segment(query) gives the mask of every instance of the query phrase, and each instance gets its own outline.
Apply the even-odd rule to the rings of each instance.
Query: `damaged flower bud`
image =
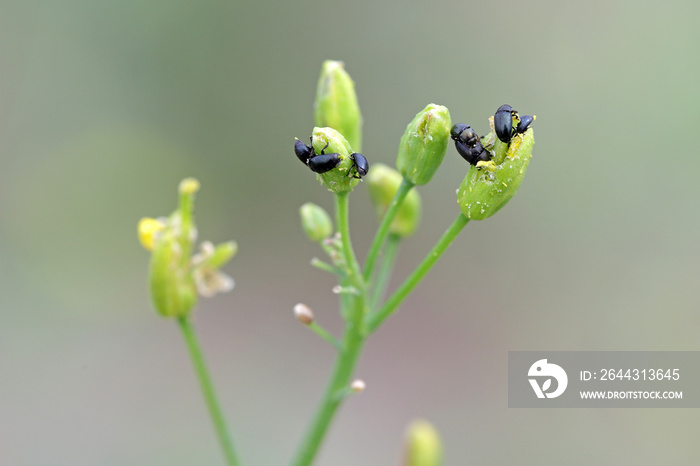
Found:
[[[532,128],[524,128],[524,132],[514,134],[507,144],[498,139],[493,142],[492,150],[494,154],[492,160],[478,162],[475,166],[471,166],[469,171],[460,186],[457,193],[457,199],[462,212],[470,220],[482,220],[494,214],[504,206],[513,196],[517,191],[523,179],[531,158],[534,141],[534,134]],[[493,134],[488,134],[483,141],[490,141],[494,140]],[[490,123],[493,129],[493,118]]]

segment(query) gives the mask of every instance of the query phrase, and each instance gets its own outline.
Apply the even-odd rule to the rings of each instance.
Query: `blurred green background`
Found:
[[[289,459],[324,386],[333,361],[333,350],[292,318],[292,305],[305,301],[330,330],[340,331],[332,278],[307,264],[320,251],[305,239],[298,222],[298,207],[307,200],[332,208],[332,197],[292,153],[293,140],[310,135],[316,81],[323,59],[342,59],[355,81],[365,124],[363,151],[370,161],[393,164],[404,126],[430,101],[450,107],[453,122],[466,122],[485,133],[488,118],[503,102],[537,118],[534,158],[519,193],[496,217],[470,225],[402,308],[370,341],[357,371],[368,389],[344,405],[319,456],[318,465],[397,465],[403,429],[415,416],[430,419],[443,434],[447,465],[556,464],[698,464],[697,411],[685,409],[521,410],[507,409],[507,350],[699,350],[700,306],[698,108],[700,104],[700,6],[697,2],[557,1],[466,2],[334,1],[280,2],[124,0],[118,2],[2,0],[0,12],[0,465],[166,465],[223,464],[177,325],[156,315],[150,305],[146,281],[148,255],[136,241],[136,224],[140,217],[166,215],[175,208],[177,182],[189,175],[203,182],[196,209],[201,239],[238,241],[241,250],[227,270],[237,282],[234,292],[201,302],[196,321],[241,456],[249,465],[281,465]],[[419,234],[404,243],[396,280],[410,271],[458,213],[454,193],[468,167],[451,147],[433,182],[421,189],[425,214]],[[364,185],[351,196],[353,238],[359,251],[365,251],[377,226]]]

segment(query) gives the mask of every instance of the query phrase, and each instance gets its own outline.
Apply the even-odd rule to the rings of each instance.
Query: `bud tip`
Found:
[[[359,379],[355,379],[351,384],[351,389],[356,393],[358,393],[364,391],[366,387],[366,383],[363,380]]]
[[[189,194],[187,195],[195,194],[200,188],[200,184],[198,180],[190,177],[191,178],[186,178],[181,181],[179,187],[179,192],[182,194]]]
[[[294,315],[297,320],[305,325],[309,325],[314,322],[314,317],[313,313],[309,307],[302,303],[299,303],[294,306]]]

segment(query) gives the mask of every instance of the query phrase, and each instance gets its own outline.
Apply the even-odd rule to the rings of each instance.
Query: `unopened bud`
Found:
[[[408,125],[400,143],[396,165],[399,171],[403,176],[416,185],[424,185],[430,181],[444,158],[450,136],[451,120],[449,111],[446,107],[430,103],[425,109],[418,113]]]
[[[309,325],[314,322],[314,317],[313,313],[309,307],[304,304],[300,303],[294,306],[294,314],[296,319],[305,325]]]
[[[432,424],[423,420],[416,420],[411,423],[407,429],[404,452],[404,459],[401,466],[438,466],[442,464],[442,448],[439,434]]]
[[[300,214],[302,226],[307,236],[314,242],[322,242],[333,234],[333,226],[332,221],[328,213],[321,207],[313,203],[309,202],[302,205],[300,209]]]
[[[370,197],[374,205],[377,216],[380,221],[384,216],[401,184],[403,179],[400,173],[387,165],[378,163],[373,166],[372,172],[366,177]],[[413,234],[420,223],[421,209],[421,198],[416,189],[410,189],[390,226],[390,233],[403,237],[407,237]]]
[[[335,294],[344,294],[359,295],[358,289],[352,286],[346,286],[336,285],[332,288],[332,292]]]
[[[190,314],[197,301],[197,289],[193,278],[183,267],[182,250],[171,229],[165,229],[161,238],[157,242],[152,254],[150,266],[150,281],[151,295],[154,306],[161,315],[168,317],[184,317]]]
[[[198,180],[194,178],[185,178],[180,182],[179,189],[180,194],[195,194],[200,188],[200,184]]]
[[[366,387],[366,385],[364,381],[360,379],[355,379],[351,384],[351,388],[354,392],[358,393],[364,391]]]
[[[316,154],[337,154],[338,158],[337,165],[332,169],[322,174],[318,175],[322,182],[330,190],[337,193],[351,191],[359,181],[352,173],[354,164],[350,156],[354,152],[351,146],[342,134],[333,128],[328,127],[322,128],[316,127],[313,131],[312,141],[314,150]]]
[[[236,241],[229,241],[215,246],[211,257],[208,262],[209,266],[217,269],[222,267],[234,257],[238,250],[238,247]]]
[[[340,61],[327,60],[323,64],[318,84],[314,110],[315,125],[319,127],[328,127],[333,128],[342,134],[357,152],[361,151],[362,127],[362,120],[355,90],[355,84],[344,68],[344,63]]]

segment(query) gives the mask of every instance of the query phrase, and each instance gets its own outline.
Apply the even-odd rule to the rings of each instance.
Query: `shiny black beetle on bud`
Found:
[[[307,164],[312,171],[319,174],[325,173],[336,167],[341,162],[341,157],[339,153],[323,153],[328,146],[328,142],[325,147],[322,149],[321,154],[315,155],[308,160]]]
[[[296,154],[300,161],[309,167],[314,172],[320,174],[326,173],[336,167],[341,162],[340,154],[336,153],[331,153],[327,154],[323,152],[328,145],[328,143],[321,152],[321,154],[316,154],[312,145],[307,145],[297,138],[294,149]]]
[[[296,138],[294,150],[300,161],[309,167],[314,173],[322,174],[327,172],[338,166],[341,161],[341,156],[337,153],[325,153],[328,143],[323,149],[320,154],[316,154],[312,145],[308,145]],[[355,172],[352,178],[360,179],[369,173],[369,163],[363,154],[357,153],[350,154]]]
[[[494,127],[496,134],[501,141],[508,144],[514,135],[513,126],[513,117],[517,115],[517,112],[510,105],[504,104],[498,108],[494,116]]]
[[[459,154],[471,165],[475,165],[481,161],[485,162],[491,160],[491,155],[482,145],[479,137],[469,125],[463,124],[455,124],[450,131],[450,136],[455,142],[455,147]]]
[[[520,121],[516,129],[516,133],[521,134],[525,132],[530,126],[534,120],[534,117],[530,115],[524,115],[520,117]]]
[[[352,176],[357,179],[361,179],[363,177],[368,173],[369,169],[369,163],[363,154],[357,153],[353,153],[350,155],[356,174]]]
[[[307,165],[310,158],[312,158],[315,154],[313,147],[310,145],[305,144],[305,143],[298,139],[296,139],[294,149],[297,156],[301,162]]]

